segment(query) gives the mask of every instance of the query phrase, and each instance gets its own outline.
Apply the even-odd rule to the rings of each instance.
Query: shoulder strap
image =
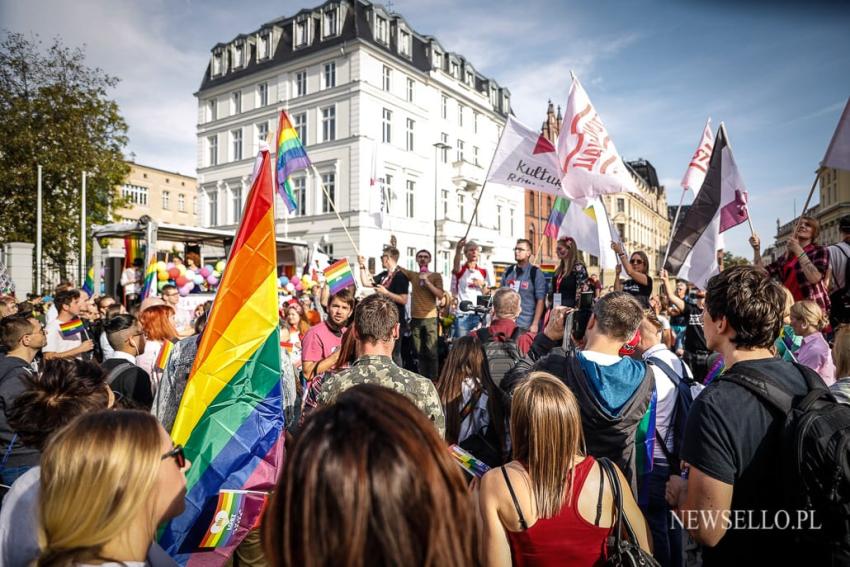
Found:
[[[646,359],[648,365],[657,367],[673,382],[674,386],[678,386],[681,381],[681,379],[670,366],[663,361],[655,357],[650,357]]]
[[[515,273],[516,268],[516,264],[509,266],[504,273],[503,277],[507,277],[510,274]]]
[[[532,285],[534,284],[536,280],[536,276],[539,270],[537,266],[532,264],[531,267],[530,274],[530,278]]]
[[[594,523],[597,527],[600,523],[602,511],[602,501],[604,489],[604,473],[602,465],[597,462],[597,465],[599,469],[599,477],[600,475],[599,484],[598,497],[596,511],[596,517]]]
[[[500,466],[504,479],[513,501],[516,510],[518,514],[520,526],[524,532],[528,528],[527,524],[523,515],[516,495],[514,491],[508,476],[505,466]]]
[[[479,340],[482,344],[489,341],[492,337],[488,327],[483,327],[475,331]]]
[[[135,365],[131,363],[126,361],[122,361],[108,372],[105,379],[107,384],[111,385],[114,381],[119,376],[126,370]]]
[[[526,332],[527,332],[527,329],[517,326],[512,333],[509,339],[515,342],[516,342],[520,336]]]
[[[722,375],[722,379],[735,383],[745,388],[775,408],[786,414],[791,410],[794,404],[794,396],[766,375],[754,369],[739,366],[732,372],[727,372]],[[803,374],[808,383],[808,378],[804,372]]]

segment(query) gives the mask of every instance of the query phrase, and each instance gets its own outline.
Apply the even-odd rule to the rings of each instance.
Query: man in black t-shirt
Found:
[[[410,281],[398,267],[399,252],[397,248],[387,245],[382,253],[381,260],[384,270],[372,279],[362,264],[360,268],[361,283],[366,287],[372,287],[379,294],[387,297],[394,302],[399,312],[400,337],[407,329],[406,307],[408,299]],[[394,345],[393,360],[398,367],[403,365],[401,353],[402,340],[397,340]]]
[[[688,480],[672,476],[667,486],[667,498],[672,507],[676,507],[684,526],[698,542],[704,544],[704,565],[774,565],[797,564],[792,558],[798,550],[793,547],[793,530],[810,529],[809,523],[797,525],[797,511],[789,510],[790,524],[785,524],[784,495],[780,472],[782,468],[781,429],[785,420],[747,389],[724,378],[745,371],[760,373],[796,396],[807,392],[805,377],[790,363],[774,358],[771,348],[782,327],[784,299],[783,288],[762,269],[750,266],[735,266],[712,278],[708,283],[705,302],[704,328],[707,347],[723,356],[727,370],[698,396],[690,410],[681,455],[689,470]]]
[[[102,365],[108,384],[113,391],[121,396],[119,406],[150,411],[153,401],[153,394],[150,377],[146,371],[135,364],[135,358],[145,350],[145,340],[143,330],[134,316],[122,314],[111,318],[104,325],[104,331],[110,344],[115,351],[112,358],[105,360]]]
[[[706,343],[704,332],[703,317],[705,301],[705,291],[697,289],[695,299],[687,296],[683,298],[677,296],[670,286],[666,270],[662,270],[660,275],[663,287],[670,301],[679,311],[683,318],[685,327],[683,344],[684,348],[683,360],[691,369],[696,381],[703,384],[708,370],[708,359],[711,353]]]

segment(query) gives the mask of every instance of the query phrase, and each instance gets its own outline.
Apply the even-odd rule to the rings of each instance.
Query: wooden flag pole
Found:
[[[331,196],[322,182],[321,176],[315,166],[316,165],[311,164],[311,168],[317,179],[319,185],[322,189],[339,221],[339,222],[353,247],[357,256],[361,256],[360,252],[358,248],[343,221],[335,205],[334,199]]]
[[[792,232],[792,237],[796,237],[797,230],[799,226],[800,221],[807,211],[809,205],[814,192],[821,174],[824,168],[820,167],[815,171],[816,175],[809,192],[803,208],[801,213],[796,222],[793,233]]]
[[[465,233],[463,239],[466,240],[469,234],[475,219],[480,201],[486,187],[486,178],[477,198],[473,212]],[[489,176],[489,169],[488,174]]]

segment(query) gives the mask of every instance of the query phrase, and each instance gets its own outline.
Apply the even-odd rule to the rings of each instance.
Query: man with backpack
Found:
[[[687,479],[671,477],[667,487],[667,498],[695,540],[704,545],[704,565],[830,565],[850,563],[850,535],[847,521],[850,511],[850,407],[837,404],[818,375],[806,368],[774,357],[772,346],[782,327],[785,292],[762,268],[736,265],[711,278],[707,286],[704,328],[708,348],[723,355],[727,371],[707,387],[692,404],[682,447]]]
[[[652,309],[646,309],[639,330],[639,342],[636,348],[637,355],[650,366],[654,375],[656,391],[656,412],[653,469],[647,474],[645,484],[648,493],[640,504],[653,536],[655,557],[663,567],[679,567],[683,565],[683,547],[684,535],[681,525],[671,521],[670,508],[665,499],[665,487],[670,475],[680,475],[679,454],[686,420],[695,395],[703,387],[694,381],[689,367],[661,341],[663,326]]]
[[[519,239],[516,243],[514,250],[516,264],[508,267],[503,274],[500,286],[512,288],[521,296],[521,312],[517,320],[517,324],[525,328],[537,331],[544,312],[544,301],[548,290],[545,275],[539,268],[531,263],[533,252],[531,240]]]
[[[536,334],[519,326],[516,322],[521,310],[521,299],[519,294],[511,288],[499,288],[493,296],[492,321],[490,326],[472,332],[472,336],[477,336],[482,345],[492,380],[496,386],[500,386],[503,378],[529,350]]]
[[[145,370],[136,365],[135,361],[137,356],[145,350],[145,338],[141,327],[135,317],[127,314],[120,314],[106,321],[104,325],[104,331],[110,344],[115,351],[113,357],[105,361],[101,366],[106,374],[106,380],[112,390],[122,397],[121,406],[136,409],[150,410],[153,403],[153,395],[150,377]]]
[[[848,278],[848,268],[850,268],[850,215],[845,215],[839,221],[839,229],[842,239],[841,241],[828,247],[831,273],[831,307],[829,316],[831,324],[834,329],[840,324],[850,323],[850,278]]]

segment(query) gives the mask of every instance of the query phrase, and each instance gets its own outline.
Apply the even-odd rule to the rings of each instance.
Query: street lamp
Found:
[[[435,166],[434,191],[435,195],[434,204],[434,271],[438,273],[438,265],[437,261],[438,255],[438,217],[439,195],[438,170],[439,160],[439,151],[447,151],[451,149],[451,146],[442,142],[433,143],[435,150]]]

